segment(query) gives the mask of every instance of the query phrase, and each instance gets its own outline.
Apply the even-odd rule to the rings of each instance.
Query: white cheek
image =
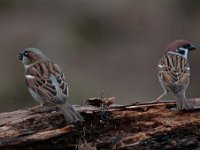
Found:
[[[28,79],[34,79],[35,77],[31,75],[26,75],[24,76]]]
[[[186,50],[185,53],[184,57],[187,59],[188,54],[188,50]]]

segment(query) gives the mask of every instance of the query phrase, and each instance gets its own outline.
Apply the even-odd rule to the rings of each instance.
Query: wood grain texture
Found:
[[[82,114],[86,121],[85,123],[81,124],[78,123],[71,125],[66,124],[62,115],[55,107],[37,107],[10,112],[0,113],[0,149],[35,149],[39,148],[62,149],[84,149],[84,147],[88,149],[131,149],[133,148],[138,149],[149,148],[153,149],[157,147],[163,148],[163,145],[169,148],[184,147],[196,147],[200,146],[198,140],[200,137],[200,114],[199,110],[200,106],[200,98],[190,99],[189,102],[195,106],[195,109],[187,112],[174,110],[175,106],[175,102],[145,103],[139,103],[128,105],[120,105],[114,104],[107,106],[102,103],[101,107],[89,105],[81,106],[77,105],[73,107],[78,110]],[[184,140],[193,141],[193,143],[182,142],[182,144],[179,143]]]

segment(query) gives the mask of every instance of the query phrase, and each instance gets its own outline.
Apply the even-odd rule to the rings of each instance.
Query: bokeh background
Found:
[[[81,104],[89,97],[108,96],[115,96],[117,103],[125,104],[137,101],[148,101],[153,100],[162,93],[157,77],[157,62],[162,55],[164,49],[168,43],[176,39],[187,39],[199,47],[200,39],[200,1],[196,0],[94,0],[0,0],[0,67],[1,71],[0,78],[0,112],[13,110],[26,107],[30,107],[37,104],[32,99],[26,87],[24,79],[24,69],[17,57],[18,53],[22,48],[35,47],[44,51],[50,59],[60,65],[66,75],[69,82],[70,94],[70,102]],[[191,52],[189,57],[191,68],[191,81],[187,93],[187,98],[200,97],[200,57],[200,50]],[[169,99],[174,97],[166,97]]]

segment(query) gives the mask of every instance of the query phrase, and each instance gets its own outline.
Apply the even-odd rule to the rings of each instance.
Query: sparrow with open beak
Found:
[[[190,73],[190,69],[188,61],[188,53],[191,51],[196,49],[196,47],[189,42],[185,40],[176,40],[169,44],[165,50],[164,56],[161,57],[158,64],[158,75],[159,81],[161,85],[164,90],[163,94],[157,98],[157,102],[164,96],[169,92],[173,93],[176,97],[176,104],[177,110],[186,110],[191,109],[191,107],[186,99],[185,92],[189,84]]]
[[[19,58],[24,66],[25,70],[25,79],[29,90],[33,98],[41,104],[50,103],[55,105],[60,109],[64,116],[67,123],[70,123],[80,121],[84,121],[83,117],[69,104],[67,100],[68,94],[68,86],[66,80],[65,82],[65,77],[62,71],[58,65],[53,63],[39,50],[35,48],[29,48],[22,50],[19,54]]]

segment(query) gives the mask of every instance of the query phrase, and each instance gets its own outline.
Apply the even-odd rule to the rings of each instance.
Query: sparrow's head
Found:
[[[24,66],[28,66],[35,63],[43,61],[47,59],[45,55],[38,49],[34,48],[25,48],[27,49],[22,49],[24,50],[20,51],[18,57],[19,57],[19,61],[20,59],[24,65]]]
[[[195,50],[196,48],[195,46],[188,41],[184,40],[178,40],[171,42],[167,47],[165,50],[166,55],[167,53],[171,53],[183,56],[184,57],[187,59],[188,52],[192,50]]]

